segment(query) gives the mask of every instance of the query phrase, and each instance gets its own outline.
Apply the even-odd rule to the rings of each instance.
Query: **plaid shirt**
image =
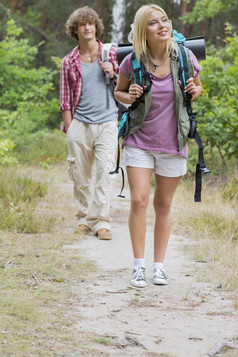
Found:
[[[63,58],[61,63],[60,82],[60,111],[71,110],[72,114],[73,115],[79,102],[82,90],[82,80],[80,60],[80,52],[79,46],[77,46]],[[119,73],[119,68],[117,60],[116,49],[115,47],[112,47],[109,54],[110,61],[113,66],[114,72]],[[99,63],[102,64],[101,57],[101,53],[103,44],[98,40],[100,47],[100,54]]]

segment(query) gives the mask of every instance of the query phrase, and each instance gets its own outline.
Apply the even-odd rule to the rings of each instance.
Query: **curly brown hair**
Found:
[[[76,32],[78,28],[78,25],[81,21],[90,22],[94,23],[96,28],[96,37],[98,37],[102,35],[104,28],[103,22],[102,21],[94,10],[87,6],[83,6],[85,7],[79,8],[72,13],[69,17],[65,25],[67,34],[73,38],[77,40],[78,40],[78,36]]]

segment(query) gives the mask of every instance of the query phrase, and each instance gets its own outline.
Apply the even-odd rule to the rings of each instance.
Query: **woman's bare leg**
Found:
[[[163,262],[164,260],[170,234],[171,222],[170,212],[173,198],[176,189],[182,177],[172,178],[164,177],[159,175],[155,175],[155,181],[154,206],[155,214],[154,237],[154,262]]]
[[[141,168],[131,167],[127,167],[127,172],[130,189],[131,199],[131,204],[129,218],[129,227],[131,238],[133,253],[135,258],[144,258],[145,243],[146,225],[146,211],[148,204],[149,200],[150,188],[150,183],[151,179],[152,169]]]

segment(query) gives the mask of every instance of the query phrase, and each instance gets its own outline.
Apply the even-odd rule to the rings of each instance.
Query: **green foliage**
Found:
[[[8,230],[20,233],[33,233],[38,234],[36,233],[50,232],[54,226],[55,222],[55,217],[47,217],[39,215],[31,208],[26,205],[20,204],[19,206],[15,206],[11,205],[9,209],[1,210],[0,215],[0,224],[2,230]]]
[[[234,176],[223,185],[222,190],[222,197],[224,200],[228,200],[233,201],[236,206],[237,206],[238,198],[238,177],[236,176]]]
[[[17,162],[16,158],[12,155],[12,151],[14,147],[14,145],[9,138],[4,140],[0,140],[0,165],[4,165],[2,166],[8,165],[12,165],[17,163]]]
[[[0,171],[0,201],[3,202],[4,206],[9,206],[12,204],[15,206],[19,204],[19,202],[26,202],[33,201],[39,197],[43,197],[47,192],[47,187],[45,183],[38,182],[32,179],[28,170],[25,174],[23,174],[15,168],[11,168],[3,169],[3,167]]]
[[[237,119],[238,109],[238,104],[237,100],[238,96],[238,36],[227,38],[227,42],[224,49],[217,51],[217,55],[208,56],[206,60],[201,63],[203,68],[201,76],[203,87],[203,93],[198,99],[195,105],[200,113],[198,117],[199,125],[199,132],[201,135],[204,143],[212,149],[216,148],[225,163],[226,158],[238,157],[238,123]]]
[[[130,31],[131,29],[129,25],[133,23],[135,14],[136,12],[141,6],[149,4],[154,3],[163,8],[166,12],[171,20],[172,20],[173,26],[175,29],[179,30],[180,21],[178,20],[179,14],[179,4],[176,2],[172,0],[161,0],[154,2],[155,1],[145,0],[132,0],[128,2],[126,2],[126,12],[125,21],[124,38],[124,42],[126,43],[128,42],[127,38]]]
[[[52,56],[51,58],[52,60],[55,64],[58,70],[60,70],[61,62],[62,59],[58,57]]]
[[[27,7],[25,15],[26,20],[30,23],[35,26],[39,26],[41,21],[41,13],[35,9],[33,9],[35,8],[31,5]]]
[[[33,141],[29,145],[27,151],[21,148],[18,150],[17,157],[20,162],[24,162],[32,164],[37,164],[42,163],[45,167],[49,164],[66,160],[67,154],[66,134],[59,130],[54,130],[56,131],[50,133],[38,132]]]
[[[207,18],[213,18],[220,12],[226,12],[230,10],[235,9],[237,6],[237,1],[235,0],[197,0],[195,3],[193,10],[191,12],[187,12],[185,16],[182,18],[185,23],[191,24],[199,22]],[[192,1],[188,0],[187,2],[189,3]]]
[[[35,136],[38,131],[48,132],[47,123],[50,116],[58,111],[58,101],[56,98],[50,99],[50,94],[54,89],[52,81],[54,73],[49,68],[43,67],[35,68],[35,58],[38,51],[37,47],[29,45],[28,39],[16,37],[22,34],[22,29],[17,27],[14,21],[10,19],[7,24],[6,29],[6,35],[4,39],[0,44],[0,123],[3,133],[0,137],[9,138],[15,145],[16,150],[27,146],[31,141],[35,139]]]
[[[53,69],[54,66],[51,60],[51,56],[58,56],[62,58],[78,43],[67,35],[65,29],[65,24],[68,18],[73,11],[82,6],[86,5],[91,7],[97,11],[99,15],[103,20],[104,24],[104,32],[101,38],[104,42],[110,42],[111,40],[110,36],[111,30],[113,0],[91,0],[83,1],[71,0],[65,1],[61,0],[57,0],[56,6],[52,6],[50,2],[45,0],[32,1],[32,0],[17,1],[10,2],[7,0],[1,0],[0,5],[0,17],[5,20],[10,12],[9,9],[11,9],[11,15],[17,23],[17,26],[21,26],[24,31],[24,37],[28,39],[31,45],[35,45],[43,41],[44,43],[39,49],[37,57],[37,62],[41,65],[49,67]],[[58,79],[55,80],[55,87],[58,83]],[[0,33],[2,27],[0,23]]]
[[[211,212],[213,211],[207,209],[194,215],[190,218],[190,222],[192,227],[198,227],[202,225],[202,226],[206,227],[206,234],[215,239],[228,239],[232,237],[237,237],[237,231],[238,227],[237,220],[235,219],[229,219],[225,220],[219,213],[220,212]],[[230,236],[226,238],[228,231]]]
[[[53,10],[47,7],[46,2],[41,1],[34,5],[27,2],[25,8],[14,12],[14,18],[18,21],[21,16],[24,32],[11,17],[5,26],[3,40],[0,45],[0,161],[3,165],[14,163],[14,152],[16,157],[32,163],[36,161],[49,163],[65,156],[65,143],[60,147],[56,145],[57,140],[61,143],[61,137],[56,137],[54,142],[57,149],[53,152],[50,143],[52,138],[48,135],[49,129],[58,127],[61,120],[61,116],[58,110],[58,93],[53,84],[54,76],[59,83],[59,71],[61,51],[52,44],[52,50],[48,57],[55,69],[38,66],[41,50],[46,49],[46,42],[41,47],[30,44],[37,40],[52,40],[55,34],[49,23],[44,32],[40,31],[45,38],[35,36],[34,30],[38,31],[42,19],[39,14],[48,18]],[[205,148],[211,152],[218,151],[224,162],[229,158],[238,156],[237,123],[237,90],[238,62],[237,55],[238,51],[237,36],[229,36],[226,41],[226,46],[221,49],[212,48],[206,61],[202,62],[203,69],[201,77],[204,88],[203,94],[199,97],[194,106],[198,109],[199,130],[203,140]],[[204,2],[207,15],[212,16],[212,11],[224,11],[232,8],[234,2],[212,0],[212,9],[206,0],[196,0],[194,10],[201,9]],[[64,17],[64,22],[73,9],[79,5],[71,0],[68,5],[64,5],[54,13],[54,19],[60,22]],[[146,2],[137,2],[133,0],[127,7],[125,34],[127,34],[136,10]],[[158,4],[164,8],[172,19],[175,14],[179,14],[179,5],[171,0],[167,1],[161,0]],[[99,15],[106,18],[105,35],[108,40],[111,19],[100,11]],[[110,13],[112,6],[112,0],[104,8]],[[97,10],[98,2],[93,1],[88,4]],[[60,26],[57,36],[61,36],[64,31],[64,26]],[[196,160],[196,149],[192,148],[192,157]],[[3,1],[4,6],[7,7],[7,1]],[[68,50],[64,46],[64,55]],[[47,49],[51,48],[49,42]],[[194,171],[192,163],[191,171]],[[28,32],[24,30],[28,27]],[[31,32],[29,37],[29,27]],[[69,49],[73,47],[71,43]]]

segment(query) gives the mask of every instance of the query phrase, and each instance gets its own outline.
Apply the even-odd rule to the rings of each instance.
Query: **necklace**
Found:
[[[89,56],[82,53],[80,53],[80,56],[82,56],[86,58],[89,62],[93,62],[98,56],[98,51],[96,54],[92,54],[90,58]]]
[[[87,59],[90,63],[92,59],[92,57],[88,57],[88,56],[82,53],[80,53],[80,55],[86,58],[87,58]]]
[[[93,60],[94,60],[99,57],[98,56],[99,51],[98,49],[97,52],[91,54],[90,56],[85,54],[80,51],[80,56],[82,56],[86,58],[89,62],[93,62]]]
[[[157,68],[166,62],[169,57],[167,57],[164,61],[159,64],[156,64],[153,59],[150,53],[150,57],[151,59],[153,64],[152,69],[153,72],[156,72]]]

